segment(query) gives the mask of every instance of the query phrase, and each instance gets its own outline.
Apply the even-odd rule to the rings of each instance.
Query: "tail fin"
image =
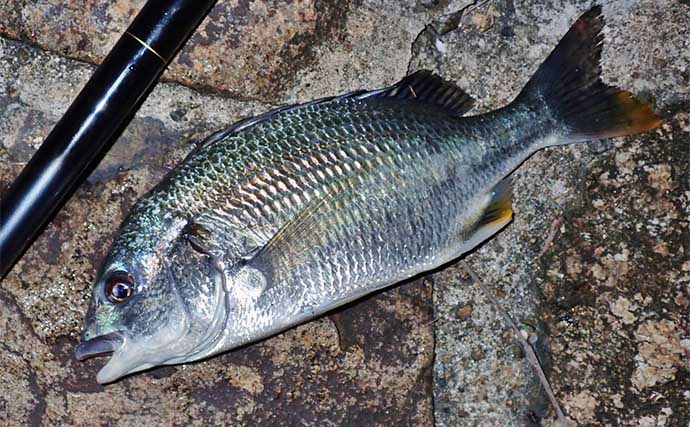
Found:
[[[628,92],[605,84],[601,81],[601,72],[600,61],[603,37],[601,32],[604,25],[601,6],[595,6],[579,18],[531,79],[516,100],[533,102],[539,99],[547,104],[549,109],[555,114],[557,120],[567,127],[567,141],[572,142],[633,134],[656,128],[661,122],[649,104],[636,98]]]

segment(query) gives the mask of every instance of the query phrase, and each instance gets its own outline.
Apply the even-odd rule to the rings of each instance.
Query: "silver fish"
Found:
[[[499,231],[512,219],[510,173],[534,152],[544,147],[643,132],[661,123],[650,106],[622,90],[604,84],[599,77],[603,21],[600,7],[594,7],[577,21],[514,101],[497,111],[463,118],[473,102],[462,90],[427,71],[416,72],[389,88],[357,92],[276,110],[242,122],[214,136],[186,158],[163,182],[137,202],[124,222],[96,281],[77,358],[113,353],[110,360],[97,376],[98,383],[106,383],[153,366],[198,360],[277,333],[355,299],[451,261]]]

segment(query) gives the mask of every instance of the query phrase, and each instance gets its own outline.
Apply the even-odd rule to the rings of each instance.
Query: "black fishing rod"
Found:
[[[149,0],[95,72],[66,112],[0,200],[0,278],[3,278],[47,224],[94,169],[126,127],[152,90],[167,66],[212,8],[217,0]]]

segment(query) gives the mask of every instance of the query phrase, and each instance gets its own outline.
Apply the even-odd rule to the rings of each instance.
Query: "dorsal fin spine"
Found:
[[[215,133],[200,145],[203,147],[223,139],[230,135],[272,118],[279,114],[303,108],[309,108],[323,104],[339,102],[350,99],[363,100],[374,98],[386,98],[406,100],[425,103],[447,111],[450,115],[461,116],[468,112],[474,104],[474,100],[465,92],[454,84],[445,80],[428,70],[421,70],[405,77],[397,83],[389,87],[368,91],[360,90],[337,96],[318,99],[306,103],[280,107],[253,117],[239,121],[227,129]]]

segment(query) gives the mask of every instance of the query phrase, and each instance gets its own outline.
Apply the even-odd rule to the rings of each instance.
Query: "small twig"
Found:
[[[495,308],[501,313],[505,320],[511,327],[518,339],[525,353],[528,360],[535,371],[557,415],[557,422],[566,425],[566,419],[558,403],[534,350],[524,337],[510,316],[502,307],[493,294],[485,285],[465,260],[459,261],[475,283],[479,286]]]
[[[537,257],[540,257],[546,252],[553,241],[558,231],[558,229],[561,223],[559,219],[555,219],[552,223],[546,238]]]

